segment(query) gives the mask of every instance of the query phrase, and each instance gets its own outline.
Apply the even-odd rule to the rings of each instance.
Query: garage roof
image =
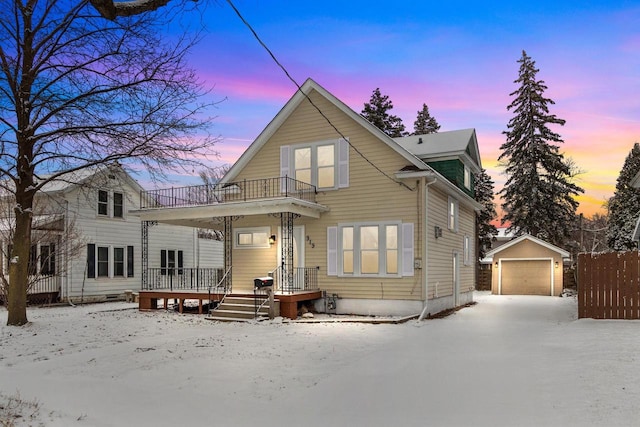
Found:
[[[486,253],[485,259],[493,256],[501,251],[517,244],[525,240],[528,240],[547,248],[560,254],[564,258],[570,257],[570,253],[554,245],[543,240],[537,238],[529,234],[524,234]]]

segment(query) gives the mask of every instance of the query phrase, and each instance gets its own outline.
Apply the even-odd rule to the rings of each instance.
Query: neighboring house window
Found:
[[[328,275],[353,276],[389,276],[393,277],[413,275],[413,224],[387,223],[364,223],[362,224],[347,224],[336,227],[329,227],[327,231],[328,263]]]
[[[255,227],[253,228],[239,228],[235,230],[234,248],[270,248],[269,240],[270,232],[270,227]]]
[[[107,216],[108,216],[108,192],[104,190],[99,190],[98,193],[98,215]]]
[[[133,262],[134,246],[116,246],[89,244],[87,246],[87,267],[86,269],[88,278],[113,278],[134,277]]]
[[[113,192],[111,195],[111,209],[109,209],[110,201],[110,195],[109,191],[103,190],[98,190],[98,215],[101,216],[117,218],[124,218],[124,193],[120,192]]]
[[[97,246],[97,277],[109,277],[109,247],[105,246]]]
[[[183,263],[184,259],[182,250],[161,250],[161,275],[170,275],[183,274],[183,269],[184,267]]]
[[[40,245],[40,274],[45,275],[54,275],[56,271],[55,262],[55,245],[56,244],[52,243],[47,245]]]
[[[468,166],[464,165],[464,184],[465,188],[470,189],[471,189],[471,172]]]
[[[457,233],[458,229],[458,201],[450,196],[448,202],[448,229]]]
[[[471,239],[468,235],[465,235],[463,241],[463,249],[464,265],[471,265],[473,257]]]
[[[123,193],[118,192],[114,192],[113,195],[113,217],[118,218],[123,218],[124,208],[124,200]]]
[[[281,167],[281,176],[288,176],[302,182],[314,185],[318,189],[326,190],[340,188],[345,188],[349,186],[349,146],[347,140],[339,139],[289,146],[282,146],[280,163]]]

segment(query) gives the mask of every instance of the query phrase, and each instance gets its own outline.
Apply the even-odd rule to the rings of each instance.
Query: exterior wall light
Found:
[[[276,235],[271,235],[269,238],[269,243],[270,245],[274,245],[276,242]]]

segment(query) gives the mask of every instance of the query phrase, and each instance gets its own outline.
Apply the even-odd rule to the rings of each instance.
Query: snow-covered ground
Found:
[[[141,313],[128,303],[29,309],[30,324],[23,328],[6,327],[6,310],[0,309],[0,407],[11,396],[38,403],[40,408],[34,420],[15,425],[76,426],[174,426],[178,425],[277,426],[634,426],[640,418],[640,333],[639,321],[613,321],[577,320],[575,298],[500,296],[476,293],[478,304],[441,319],[392,325],[345,323],[306,324],[279,320],[247,324],[210,322],[197,315],[168,312]]]

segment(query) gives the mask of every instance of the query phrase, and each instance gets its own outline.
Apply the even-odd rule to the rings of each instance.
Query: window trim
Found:
[[[464,170],[463,175],[464,173],[463,180],[463,184],[465,188],[471,190],[471,181],[472,183],[471,170],[466,164],[462,166],[464,166]]]
[[[336,247],[337,259],[336,272],[338,277],[352,278],[357,277],[382,277],[395,278],[404,276],[402,269],[403,263],[402,245],[403,233],[402,227],[403,223],[399,221],[382,221],[380,222],[371,222],[339,223],[337,227],[337,236]],[[377,227],[378,231],[377,251],[378,257],[378,273],[362,273],[362,262],[361,229],[365,227],[371,227],[373,226]],[[396,226],[396,247],[392,249],[396,252],[397,273],[386,273],[388,263],[387,257],[389,249],[386,244],[387,240],[387,226]],[[353,255],[353,273],[344,273],[344,255],[345,251],[350,251]],[[347,228],[353,229],[353,239],[351,248],[345,250],[343,244],[343,230]]]
[[[87,246],[87,267],[86,272],[87,278],[97,279],[101,280],[108,279],[127,279],[135,277],[133,263],[134,265],[134,256],[135,250],[133,245],[121,245],[105,244],[89,243]],[[98,258],[101,248],[107,248],[107,275],[99,275],[99,260]],[[123,275],[116,275],[115,258],[115,253],[116,249],[121,249],[123,256],[122,264],[123,268]]]
[[[284,145],[280,147],[280,171],[282,177],[287,176],[295,179],[295,151],[299,149],[310,148],[311,165],[310,166],[311,185],[315,186],[318,191],[330,191],[349,187],[349,144],[347,139],[340,138],[338,139],[330,139],[290,145]],[[330,166],[318,166],[318,148],[324,146],[332,146],[333,150],[333,186],[329,187],[318,187],[319,170],[325,168]]]
[[[116,219],[123,220],[126,216],[126,193],[121,190],[112,190],[98,189],[97,196],[97,200],[96,213],[97,217],[102,218]],[[121,195],[121,204],[116,205],[116,194]],[[106,194],[106,201],[101,201],[100,194]],[[116,215],[116,206],[119,206],[120,215]],[[101,213],[101,207],[105,207],[106,213]]]
[[[473,255],[472,251],[473,253],[472,247],[473,249],[472,241],[470,236],[465,234],[463,238],[463,265],[468,266],[472,264]]]

